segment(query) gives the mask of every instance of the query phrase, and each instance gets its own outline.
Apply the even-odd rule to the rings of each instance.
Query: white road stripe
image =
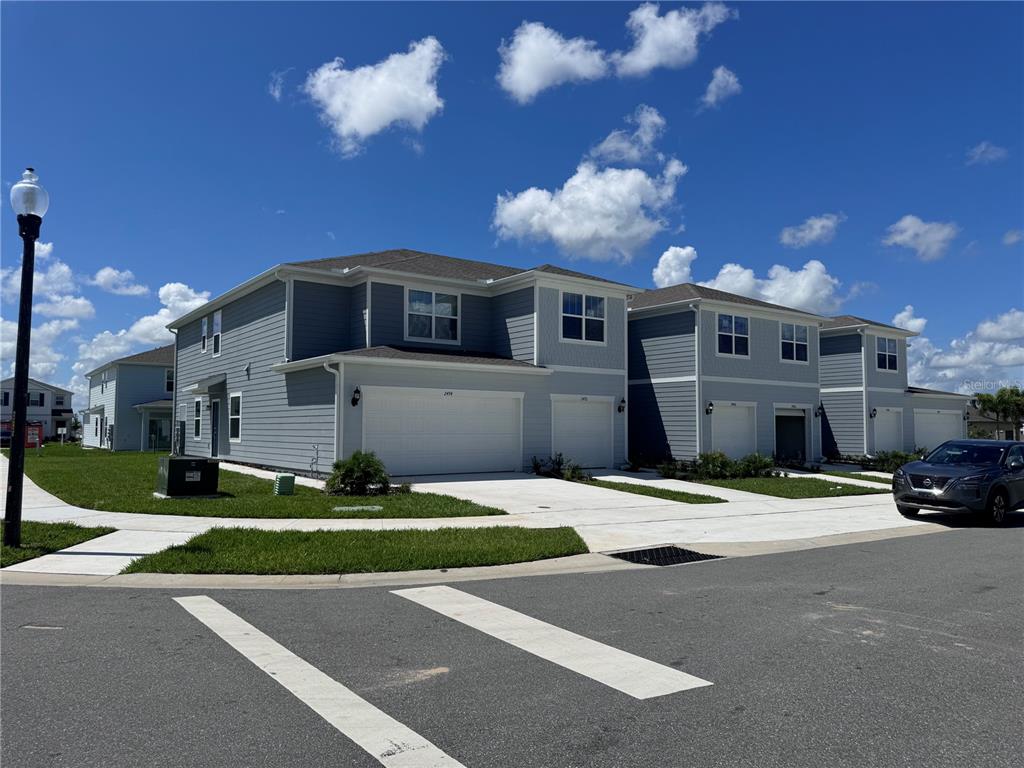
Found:
[[[461,764],[427,740],[360,697],[207,596],[173,598],[192,615],[328,722],[385,766],[392,768],[465,768]]]
[[[523,650],[595,680],[638,699],[645,699],[711,685],[710,682],[576,634],[480,598],[446,586],[433,586],[392,591],[396,594],[499,639]]]

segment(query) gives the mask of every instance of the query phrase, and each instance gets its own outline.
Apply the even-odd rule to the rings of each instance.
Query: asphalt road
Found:
[[[1024,751],[1024,529],[979,528],[767,556],[727,559],[661,569],[453,584],[457,589],[712,682],[710,686],[640,701],[381,589],[302,591],[206,591],[210,597],[470,768],[501,766],[644,768],[651,766],[1017,766]],[[4,766],[379,766],[372,758],[171,599],[182,591],[7,586],[2,593],[2,760]]]

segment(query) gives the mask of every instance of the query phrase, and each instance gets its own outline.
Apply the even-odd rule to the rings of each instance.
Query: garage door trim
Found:
[[[480,399],[515,399],[519,401],[518,415],[519,419],[519,434],[517,455],[522,462],[524,435],[524,404],[525,392],[519,391],[453,389],[430,387],[403,387],[380,385],[361,385],[353,382],[353,389],[358,388],[363,395],[399,396],[406,395],[421,397],[444,397],[446,393],[453,397],[468,396]],[[368,410],[364,401],[364,407],[360,408],[360,449],[366,451],[366,414]],[[340,407],[344,408],[346,404],[342,403]]]
[[[609,439],[607,468],[614,468],[615,404],[616,400],[615,396],[582,394],[550,394],[551,406],[551,451],[555,454],[556,435],[555,402],[600,402],[609,404]]]
[[[777,449],[776,421],[775,417],[779,415],[802,415],[805,423],[805,433],[804,438],[805,452],[808,462],[811,460],[813,444],[812,425],[814,405],[806,403],[796,403],[774,402],[771,422],[772,432],[772,442],[773,450]],[[755,434],[756,432],[756,409],[755,411]]]
[[[896,451],[902,451],[905,445],[904,435],[903,412],[903,407],[879,406],[875,406],[876,414],[884,412],[889,413],[898,413],[900,417],[897,422],[898,430]],[[873,423],[872,424],[873,453],[879,453],[877,427],[878,423],[877,416],[871,418],[869,410],[869,417]]]
[[[728,407],[745,407],[753,409],[752,432],[754,452],[756,453],[758,449],[757,432],[757,425],[758,421],[757,412],[758,405],[756,401],[727,401],[723,400],[718,404]],[[712,414],[708,415],[708,425],[710,438],[711,451],[717,451],[714,430],[713,407]],[[712,399],[710,402],[714,407],[718,407]]]

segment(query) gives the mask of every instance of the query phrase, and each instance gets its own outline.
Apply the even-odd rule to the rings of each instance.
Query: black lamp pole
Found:
[[[23,252],[20,299],[13,395],[13,421],[11,438],[3,545],[20,547],[25,449],[25,430],[28,399],[28,375],[29,371],[35,243],[39,236],[42,218],[34,214],[19,214],[17,218],[19,225],[19,233],[23,241]]]

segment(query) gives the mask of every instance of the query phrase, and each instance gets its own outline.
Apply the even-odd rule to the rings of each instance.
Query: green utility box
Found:
[[[289,496],[294,494],[295,480],[295,475],[291,474],[276,474],[274,482],[274,495],[283,496]]]

